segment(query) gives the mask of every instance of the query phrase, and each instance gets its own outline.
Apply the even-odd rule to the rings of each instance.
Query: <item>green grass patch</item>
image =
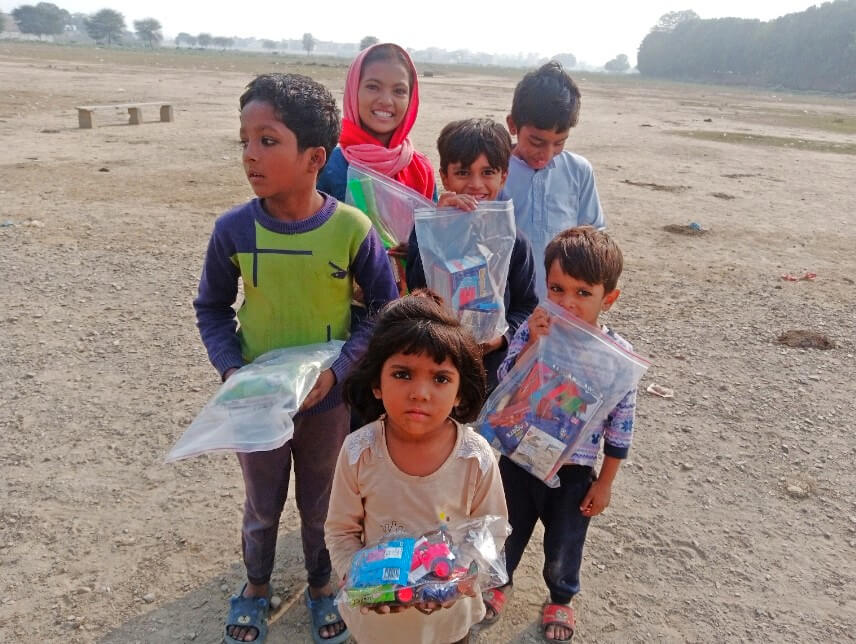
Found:
[[[808,139],[795,137],[786,137],[751,134],[740,132],[721,132],[706,130],[685,130],[671,132],[677,135],[697,139],[724,143],[763,146],[841,154],[856,155],[856,143],[841,143]]]
[[[737,116],[740,120],[754,123],[795,128],[801,128],[818,130],[841,134],[856,134],[856,115],[832,112],[821,112],[806,110],[763,109],[739,112]]]

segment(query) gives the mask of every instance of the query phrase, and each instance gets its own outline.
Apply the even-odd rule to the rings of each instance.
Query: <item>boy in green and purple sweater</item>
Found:
[[[292,459],[294,466],[308,587],[305,597],[312,619],[314,640],[337,644],[349,636],[333,602],[330,581],[331,564],[323,533],[336,458],[349,428],[349,414],[341,397],[341,382],[366,348],[371,327],[365,322],[350,332],[350,306],[355,282],[361,287],[369,311],[376,310],[398,295],[384,247],[365,214],[315,189],[316,179],[338,139],[340,128],[339,110],[328,90],[305,76],[272,73],[253,79],[240,99],[243,166],[257,198],[224,214],[215,223],[194,305],[200,332],[211,362],[225,380],[240,367],[272,349],[340,339],[346,343],[330,369],[324,371],[295,418],[294,438],[277,450],[238,454],[246,489],[242,542],[248,582],[232,602],[223,638],[228,642],[261,642],[266,638],[270,588],[279,520],[287,494]],[[241,279],[245,295],[236,317],[233,308]]]

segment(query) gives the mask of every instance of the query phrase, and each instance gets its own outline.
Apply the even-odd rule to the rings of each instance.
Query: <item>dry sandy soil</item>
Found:
[[[674,388],[674,399],[640,395],[637,441],[620,474],[609,510],[592,523],[577,608],[579,642],[852,641],[856,638],[856,460],[854,388],[856,153],[856,104],[844,99],[580,75],[584,111],[568,145],[593,161],[608,221],[627,256],[622,298],[607,320],[655,362],[644,381]],[[228,595],[240,584],[239,526],[243,490],[234,456],[220,455],[164,466],[164,455],[219,384],[196,333],[192,304],[208,235],[217,214],[252,196],[239,164],[237,98],[252,74],[270,70],[305,71],[341,95],[345,66],[237,54],[113,51],[0,43],[0,345],[0,467],[0,640],[12,642],[218,642]],[[440,71],[422,82],[423,105],[414,142],[436,160],[433,142],[444,122],[469,115],[505,118],[517,75]],[[290,501],[283,521],[274,584],[291,608],[270,633],[272,642],[309,642],[296,514]],[[537,539],[519,571],[517,588],[502,622],[480,642],[536,642],[538,608],[545,597]],[[126,126],[127,115],[107,114],[95,130],[78,130],[74,105],[169,99],[176,105],[176,122]],[[775,339],[790,328],[824,332],[837,346],[827,351],[783,347]],[[709,231],[701,236],[673,233],[692,221]],[[816,272],[816,279],[790,282],[780,276]]]

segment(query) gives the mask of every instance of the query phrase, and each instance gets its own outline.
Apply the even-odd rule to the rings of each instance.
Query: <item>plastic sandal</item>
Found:
[[[350,636],[349,630],[346,628],[339,634],[329,638],[323,638],[319,631],[321,627],[330,626],[339,622],[344,622],[335,604],[333,595],[316,599],[312,599],[307,586],[304,598],[311,617],[313,641],[317,644],[340,644],[348,640]]]
[[[557,642],[570,642],[573,638],[575,626],[575,621],[573,609],[570,605],[552,604],[545,604],[542,614],[541,628],[544,641],[552,643]],[[551,625],[562,626],[570,629],[571,633],[570,637],[563,639],[548,639],[546,636],[546,628]]]
[[[248,584],[244,584],[239,594],[230,597],[230,608],[224,629],[224,643],[229,644],[241,644],[245,640],[236,640],[228,634],[229,627],[255,628],[257,632],[256,638],[250,641],[257,644],[264,642],[268,631],[267,618],[270,608],[270,601],[271,595],[270,590],[266,597],[245,597],[244,593]]]
[[[509,585],[507,589],[499,588],[490,589],[482,593],[482,598],[485,605],[491,609],[494,613],[493,617],[489,618],[485,617],[479,624],[480,627],[488,627],[493,625],[500,619],[504,606],[511,594],[511,588]]]

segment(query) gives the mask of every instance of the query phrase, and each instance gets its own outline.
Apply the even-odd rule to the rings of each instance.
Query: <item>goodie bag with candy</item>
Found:
[[[462,324],[470,330],[477,342],[482,343],[501,335],[508,329],[505,313],[504,295],[516,233],[512,201],[480,202],[476,210],[468,212],[452,208],[434,208],[417,210],[415,214],[415,228],[427,286],[439,294],[458,317]]]
[[[585,441],[600,442],[604,420],[625,396],[634,389],[651,363],[620,346],[601,330],[586,323],[548,300],[539,304],[551,317],[550,332],[538,340],[515,364],[488,399],[475,423],[475,428],[497,449],[520,466],[552,487],[559,487],[557,471]]]
[[[340,353],[344,341],[335,340],[328,342],[273,350],[260,356],[253,362],[241,368],[222,384],[216,394],[204,407],[167,455],[166,462],[176,461],[208,452],[221,451],[252,452],[276,449],[292,438],[294,429],[293,418],[323,371],[331,366]]]
[[[408,536],[396,535],[357,551],[352,559],[345,584],[336,600],[354,606],[373,606],[381,604],[408,605],[426,602],[446,602],[467,596],[474,597],[484,590],[504,585],[508,579],[501,547],[511,528],[503,517],[490,515],[451,525],[444,525],[422,535]]]

